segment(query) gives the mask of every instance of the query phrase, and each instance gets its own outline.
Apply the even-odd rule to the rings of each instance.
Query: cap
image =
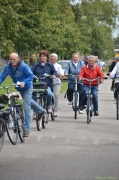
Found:
[[[88,56],[84,56],[85,59],[88,59]]]
[[[115,60],[119,61],[119,57],[116,57]]]

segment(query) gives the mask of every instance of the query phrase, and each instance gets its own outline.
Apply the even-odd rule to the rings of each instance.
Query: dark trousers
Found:
[[[119,82],[115,83],[115,88],[114,97],[117,98],[117,92],[119,92]]]
[[[69,102],[70,100],[70,103],[73,99],[73,93],[75,89],[75,83],[71,82],[68,83],[68,87],[67,96]],[[79,107],[80,105],[80,96],[83,91],[83,89],[84,85],[82,84],[78,84],[77,87],[79,94]]]

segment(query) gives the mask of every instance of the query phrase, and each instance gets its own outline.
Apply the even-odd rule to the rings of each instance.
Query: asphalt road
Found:
[[[92,117],[92,122],[89,124],[86,123],[86,115],[85,110],[83,115],[79,115],[77,120],[74,119],[74,113],[71,107],[64,98],[64,93],[60,95],[59,109],[58,116],[53,123],[50,119],[46,129],[42,129],[39,133],[36,129],[35,121],[33,120],[30,135],[26,139],[24,144],[18,142],[18,144],[14,146],[9,142],[6,136],[3,147],[0,153],[0,180],[93,180],[98,179],[103,180],[107,179],[111,180],[115,180],[119,179],[119,121],[116,120],[116,107],[112,91],[111,93],[110,89],[111,80],[105,80],[105,84],[100,85],[99,98],[99,117]]]

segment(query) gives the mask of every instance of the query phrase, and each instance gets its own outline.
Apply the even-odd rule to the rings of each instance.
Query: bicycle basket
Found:
[[[0,103],[4,103],[7,104],[9,100],[7,96],[4,94],[0,94]]]
[[[33,83],[33,88],[36,89],[44,89],[48,88],[47,82],[43,82],[41,81],[42,82]]]

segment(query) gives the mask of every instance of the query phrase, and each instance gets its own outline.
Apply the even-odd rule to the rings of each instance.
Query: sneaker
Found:
[[[23,137],[28,137],[29,134],[29,130],[23,130]]]
[[[72,105],[72,102],[74,101],[68,101],[68,105]]]
[[[43,117],[46,112],[46,110],[45,110],[40,114],[38,114],[38,116],[37,121],[38,121]]]
[[[54,111],[54,116],[57,117],[57,111]]]
[[[49,105],[48,108],[48,113],[52,113],[52,105]]]
[[[83,114],[83,110],[80,110],[79,108],[79,114]]]
[[[95,111],[94,114],[94,116],[99,116],[99,115],[98,111]]]

